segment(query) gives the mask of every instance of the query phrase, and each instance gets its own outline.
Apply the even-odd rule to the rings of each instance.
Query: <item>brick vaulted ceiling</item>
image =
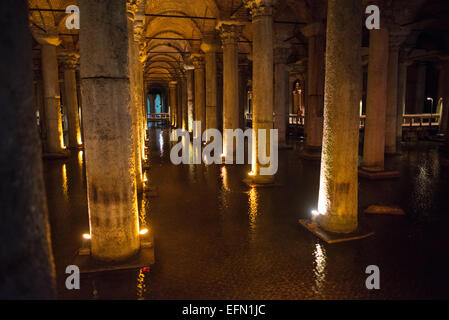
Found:
[[[251,53],[252,30],[249,13],[242,0],[130,0],[143,2],[141,6],[146,14],[144,22],[144,32],[145,40],[144,47],[146,58],[146,76],[156,73],[169,80],[174,77],[177,70],[185,63],[189,53],[198,51],[202,40],[214,34],[215,27],[217,20],[226,20],[235,19],[246,23],[239,45],[240,52]],[[389,12],[382,12],[397,24],[409,26],[412,31],[406,43],[412,47],[419,43],[422,32],[446,33],[448,29],[446,16],[449,11],[448,0],[377,0],[382,2]],[[307,42],[300,30],[303,25],[315,21],[324,21],[326,17],[326,8],[327,0],[277,0],[274,20],[279,21],[297,22],[297,24],[275,23],[276,41],[289,42],[296,53],[296,59],[305,54]],[[58,32],[62,41],[61,48],[69,50],[78,50],[78,31],[65,29],[65,20],[67,16],[64,11],[38,11],[32,10],[30,14],[30,22],[32,29],[47,33]],[[65,9],[68,5],[77,4],[77,0],[29,0],[29,8],[34,9]],[[182,16],[186,18],[163,17],[163,15]],[[373,1],[360,0],[367,4]]]

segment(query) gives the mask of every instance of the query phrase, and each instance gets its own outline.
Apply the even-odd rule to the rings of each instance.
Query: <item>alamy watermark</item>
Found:
[[[190,152],[190,134],[187,130],[177,129],[173,131],[170,140],[178,143],[172,147],[170,154],[170,159],[172,163],[176,165],[183,164],[200,164],[203,162],[206,164],[222,164],[224,158],[226,164],[234,164],[234,150],[235,152],[235,164],[245,164],[245,138],[247,138],[247,164],[253,164],[257,152],[257,162],[261,165],[259,171],[259,175],[274,175],[278,169],[278,129],[259,129],[257,132],[257,139],[254,139],[256,132],[252,129],[248,129],[244,131],[241,129],[224,129],[224,138],[218,129],[207,129],[201,135],[201,121],[194,121],[193,127],[192,158]],[[253,140],[257,140],[257,149],[253,144]],[[201,147],[205,143],[204,149]]]

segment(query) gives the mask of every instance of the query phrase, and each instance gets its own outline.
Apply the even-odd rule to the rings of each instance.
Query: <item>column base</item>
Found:
[[[44,152],[42,156],[44,160],[45,159],[63,159],[67,158],[71,155],[71,151],[67,149],[66,149],[59,152]]]
[[[149,266],[155,264],[154,243],[152,238],[150,239],[141,239],[141,247],[138,253],[132,257],[122,262],[111,263],[109,262],[104,262],[97,260],[91,256],[90,248],[80,248],[77,255],[75,256],[72,264],[78,266],[81,273],[91,273],[120,270],[135,269]]]
[[[359,177],[371,180],[378,180],[387,179],[398,178],[401,176],[400,175],[399,171],[395,171],[375,170],[371,170],[367,168],[359,168]]]
[[[252,187],[272,187],[276,186],[274,182],[274,177],[272,176],[264,176],[258,175],[260,176],[250,176],[244,179],[243,182],[249,186]]]
[[[327,231],[320,227],[317,223],[307,219],[299,219],[299,224],[307,230],[322,240],[329,244],[344,242],[363,239],[375,234],[371,231],[369,231],[365,227],[359,226],[356,231],[350,233],[344,234],[335,233]]]
[[[314,161],[317,160],[321,160],[321,147],[305,147],[300,153],[300,158],[304,159],[305,160],[310,160]]]

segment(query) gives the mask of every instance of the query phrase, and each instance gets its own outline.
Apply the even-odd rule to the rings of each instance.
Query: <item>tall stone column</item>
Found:
[[[403,123],[403,116],[405,113],[406,96],[407,84],[407,72],[408,64],[406,61],[402,60],[399,65],[398,72],[398,101],[397,113],[396,130],[397,136],[396,138],[398,143],[402,141]],[[401,56],[402,52],[400,55]]]
[[[187,113],[186,130],[190,132],[194,131],[193,130],[193,125],[195,109],[195,84],[194,71],[193,66],[186,67],[185,65],[186,74],[187,94]]]
[[[305,115],[306,142],[306,146],[301,156],[306,159],[319,159],[321,156],[321,150],[323,130],[324,87],[325,41],[324,30],[324,25],[320,23],[312,23],[301,29],[301,31],[308,39],[308,55],[307,78],[307,107]]]
[[[370,38],[367,91],[367,98],[366,119],[364,137],[363,159],[360,172],[363,177],[370,178],[389,178],[397,175],[397,172],[386,172],[384,167],[386,119],[387,97],[388,66],[389,52],[389,34],[388,30],[384,25],[378,30],[375,29],[370,31]]]
[[[233,152],[227,144],[227,136],[226,129],[235,129],[239,128],[239,98],[238,55],[238,41],[244,26],[242,23],[231,21],[220,21],[217,26],[222,41],[223,49],[223,152],[225,155]]]
[[[362,7],[360,0],[329,0],[328,5],[326,56],[325,69],[333,71],[325,73],[324,127],[318,209],[320,226],[326,230],[338,233],[349,233],[357,229],[358,205],[358,178],[357,174],[358,158],[359,116],[359,105],[362,94],[361,39],[361,18]],[[341,21],[346,21],[345,27],[341,29]]]
[[[126,259],[138,252],[140,247],[136,184],[136,166],[134,154],[134,139],[131,90],[130,83],[129,33],[126,2],[121,0],[101,1],[79,0],[80,11],[85,13],[81,15],[80,43],[81,89],[84,108],[83,114],[88,201],[91,241],[91,253],[94,258],[106,261],[118,261]]]
[[[181,86],[182,116],[182,129],[185,130],[189,130],[188,125],[189,113],[188,106],[189,108],[188,101],[188,82],[187,80],[188,76],[188,72],[187,70],[187,75],[183,75],[182,79],[181,80]]]
[[[127,9],[128,50],[129,66],[129,75],[130,85],[132,116],[133,143],[134,148],[136,184],[137,192],[140,193],[143,191],[143,172],[142,168],[143,148],[143,141],[141,141],[141,114],[139,76],[139,67],[140,63],[139,58],[138,35],[135,29],[135,22],[136,4],[132,2],[128,2]]]
[[[395,154],[397,151],[397,129],[398,107],[398,71],[399,49],[398,45],[395,43],[390,43],[388,59],[387,89],[387,104],[386,108],[385,131],[385,153],[390,154]]]
[[[245,111],[247,108],[248,95],[247,90],[247,86],[249,74],[249,67],[245,58],[244,60],[239,63],[239,116],[239,126],[243,131],[245,127]]]
[[[177,82],[175,81],[170,81],[169,84],[169,96],[171,115],[172,119],[171,120],[171,125],[174,126],[175,126],[176,122],[177,106],[176,90]]]
[[[205,119],[206,125],[206,129],[214,128],[218,128],[217,103],[217,62],[216,53],[218,46],[214,37],[210,36],[201,44],[201,49],[205,54],[205,70],[206,102],[206,114]]]
[[[62,122],[60,98],[60,89],[58,75],[58,69],[57,52],[56,47],[60,45],[60,40],[56,37],[42,37],[37,39],[41,45],[42,71],[44,91],[45,121],[44,120],[46,131],[46,140],[44,146],[46,153],[60,155],[64,154],[65,145],[64,144]]]
[[[206,127],[206,104],[205,81],[205,77],[204,56],[198,54],[193,55],[194,72],[195,88],[194,92],[195,100],[195,121],[201,121],[201,130],[204,131]]]
[[[449,62],[446,56],[442,62],[440,70],[441,75],[440,78],[441,80],[439,84],[440,97],[443,99],[442,108],[443,106],[440,124],[440,133],[441,133],[447,136],[448,135],[449,115]]]
[[[270,164],[263,164],[259,162],[259,129],[265,130],[266,136],[266,148],[268,154],[270,151],[270,143],[271,137],[270,129],[273,129],[273,104],[274,100],[273,87],[274,70],[273,69],[273,8],[276,2],[275,0],[245,0],[245,4],[250,10],[252,16],[253,38],[253,75],[252,79],[253,105],[252,119],[253,129],[252,171],[248,180],[250,184],[268,184],[274,182],[274,175],[261,175],[259,170],[263,167],[268,167]]]
[[[415,114],[420,114],[424,113],[425,98],[426,82],[426,78],[427,66],[425,62],[421,62],[417,64],[416,85],[415,106]]]
[[[287,61],[290,51],[290,47],[279,46],[275,48],[274,55],[275,71],[274,80],[275,84],[274,91],[274,108],[275,112],[274,121],[274,128],[278,130],[278,138],[279,147],[283,148],[287,147],[287,132],[289,115],[288,108],[289,107],[288,102],[290,92],[289,87],[289,71]]]
[[[182,94],[183,78],[185,78],[184,72],[183,74],[182,72],[179,76],[178,84],[176,90],[177,88],[177,109],[176,124],[176,128],[182,129],[183,117],[183,105]]]
[[[69,148],[74,149],[78,148],[82,146],[82,140],[80,126],[78,98],[76,76],[76,69],[79,63],[79,54],[72,52],[65,52],[59,56],[62,60],[64,69],[64,76],[65,100],[68,122],[68,132]]]
[[[33,104],[33,81],[31,37],[29,30],[28,2],[23,0],[5,0],[0,2],[0,20],[2,25],[7,26],[0,34],[0,56],[2,63],[2,75],[0,79],[0,95],[2,99],[2,124],[0,128],[0,178],[2,182],[0,188],[1,201],[0,222],[0,299],[55,299],[55,272],[50,237],[41,155],[41,143],[37,131],[35,108]]]

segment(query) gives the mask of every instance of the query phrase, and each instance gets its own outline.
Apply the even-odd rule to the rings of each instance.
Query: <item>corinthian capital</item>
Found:
[[[62,51],[58,53],[58,57],[62,64],[65,70],[66,69],[76,69],[79,65],[79,61],[80,55],[78,54],[79,53],[66,51]]]
[[[249,9],[251,14],[253,18],[260,16],[272,16],[273,14],[273,8],[278,0],[244,0],[245,6]]]
[[[219,21],[216,27],[220,34],[220,36],[224,45],[229,44],[235,44],[239,39],[242,33],[243,29],[245,25],[244,23],[235,21]]]
[[[204,56],[201,54],[194,54],[190,57],[192,58],[193,65],[195,68],[196,69],[203,69],[205,61],[204,60]]]

